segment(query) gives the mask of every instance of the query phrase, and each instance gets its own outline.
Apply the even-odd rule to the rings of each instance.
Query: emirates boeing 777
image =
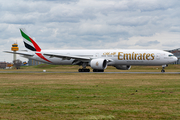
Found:
[[[162,50],[150,49],[106,49],[98,50],[100,49],[88,50],[41,50],[41,49],[37,43],[28,34],[25,29],[20,29],[21,35],[22,35],[24,44],[27,49],[27,52],[23,51],[17,51],[16,54],[19,54],[26,58],[46,63],[50,64],[61,65],[78,65],[83,67],[77,71],[82,72],[90,72],[90,69],[87,69],[86,66],[90,66],[93,70],[93,72],[104,72],[104,71],[107,67],[108,66],[113,66],[118,69],[121,70],[128,70],[130,69],[132,65],[140,65],[153,66],[157,66],[161,65],[163,67],[162,68],[161,72],[165,72],[164,68],[169,64],[177,61],[177,57],[176,57],[171,53]],[[10,51],[3,51],[5,52],[14,54],[14,52]]]

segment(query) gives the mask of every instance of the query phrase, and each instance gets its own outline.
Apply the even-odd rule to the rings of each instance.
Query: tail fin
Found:
[[[21,36],[22,34],[24,44],[26,48],[32,51],[35,51],[40,52],[41,50],[41,49],[35,41],[30,37],[29,36],[26,31],[25,29],[21,28],[20,27]]]

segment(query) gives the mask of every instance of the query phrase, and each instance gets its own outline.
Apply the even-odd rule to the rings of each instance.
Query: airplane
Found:
[[[165,67],[169,66],[167,65],[177,61],[177,57],[176,57],[171,53],[162,50],[150,49],[104,49],[98,50],[100,49],[86,50],[42,50],[39,46],[26,31],[24,28],[20,28],[21,36],[22,34],[24,44],[27,50],[25,51],[16,51],[15,53],[20,55],[23,57],[34,60],[49,64],[62,65],[78,65],[83,67],[78,70],[80,72],[90,72],[90,70],[85,67],[90,66],[93,70],[93,72],[104,72],[104,71],[107,67],[108,66],[113,66],[117,69],[122,70],[128,70],[130,69],[132,65],[156,66],[162,66],[162,68],[161,72],[165,72]],[[14,52],[12,51],[3,51],[5,52],[14,54]]]

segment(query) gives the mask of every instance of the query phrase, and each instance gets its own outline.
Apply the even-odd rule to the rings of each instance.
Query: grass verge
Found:
[[[65,119],[88,120],[98,119],[96,120],[133,119],[180,119],[180,75],[176,74],[108,74],[66,73],[32,73],[34,74],[26,73],[0,73],[0,119]],[[59,67],[55,66],[46,68],[46,69],[54,71]],[[31,70],[44,69],[44,68],[30,68]],[[152,67],[143,68],[139,67],[144,71]],[[174,66],[170,66],[169,70],[174,69]],[[25,70],[29,68],[24,68]]]

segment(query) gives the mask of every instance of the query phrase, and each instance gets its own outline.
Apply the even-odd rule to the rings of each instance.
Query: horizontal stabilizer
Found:
[[[17,52],[9,51],[2,51],[4,52],[14,54],[14,53],[17,54],[28,56],[34,56],[34,54],[32,53],[27,52],[23,52],[15,51]]]

